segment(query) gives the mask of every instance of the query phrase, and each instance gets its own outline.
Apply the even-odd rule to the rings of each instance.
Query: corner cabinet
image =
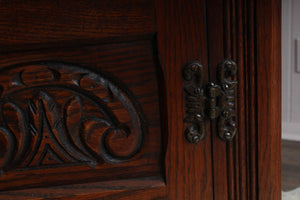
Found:
[[[1,1],[0,8],[0,199],[121,199],[220,200],[279,200],[281,196],[281,144],[281,57],[280,35],[281,31],[281,2],[262,0],[192,0],[188,1],[158,0],[107,0],[43,1]]]

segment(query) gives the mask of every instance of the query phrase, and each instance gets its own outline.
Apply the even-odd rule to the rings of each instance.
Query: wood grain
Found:
[[[158,40],[158,49],[161,60],[161,65],[165,81],[166,95],[167,114],[164,120],[167,124],[166,130],[168,134],[167,152],[165,160],[166,164],[166,180],[168,191],[168,198],[173,200],[194,199],[213,199],[211,161],[211,149],[209,128],[207,130],[207,136],[204,140],[197,144],[188,143],[185,139],[184,135],[185,125],[183,125],[183,118],[185,115],[182,70],[185,64],[193,60],[199,60],[207,68],[206,34],[205,19],[206,14],[204,1],[194,0],[189,1],[179,0],[176,1],[170,0],[163,1],[157,0],[156,5]]]
[[[257,127],[258,161],[257,165],[258,173],[258,199],[268,199],[277,200],[281,199],[281,0],[268,1],[262,0],[256,2],[257,16],[256,20],[257,40],[257,102],[257,114],[258,122]]]
[[[231,42],[230,38],[228,38],[228,34],[227,30],[224,30],[224,24],[223,24],[225,20],[230,20],[230,15],[229,17],[225,16],[224,10],[226,9],[223,4],[223,0],[218,0],[216,1],[207,1],[207,23],[208,57],[209,73],[210,81],[214,82],[216,79],[217,69],[219,64],[225,59],[232,59],[231,55],[224,55],[224,53],[228,47],[226,46],[227,42]],[[228,195],[233,194],[229,190],[229,186],[228,184],[229,178],[234,178],[229,176],[227,162],[228,164],[227,150],[227,146],[226,142],[222,141],[217,135],[217,120],[213,120],[211,127],[212,156],[213,166],[213,179],[214,191],[219,191],[214,193],[214,200],[221,200],[233,199]],[[228,11],[225,13],[231,13]]]
[[[256,114],[256,100],[257,96],[256,91],[256,65],[255,46],[257,45],[255,42],[255,12],[254,1],[241,1],[237,0],[235,1],[231,1],[231,5],[236,5],[232,8],[236,16],[234,21],[233,26],[228,27],[227,32],[231,29],[235,30],[231,35],[233,42],[231,42],[232,48],[231,54],[237,62],[239,67],[238,75],[239,87],[237,97],[238,101],[239,101],[237,109],[238,110],[239,130],[235,143],[233,145],[234,150],[233,155],[234,162],[235,192],[234,196],[238,199],[257,199],[256,196],[257,191],[256,186],[257,186],[256,161],[257,157],[256,156],[257,149],[256,142],[257,135],[256,128],[257,119]]]
[[[143,1],[135,0],[124,1],[120,0],[110,1],[111,0],[96,1],[92,0],[66,1],[49,1],[45,0],[39,1],[25,1],[18,0],[13,2],[1,1],[0,6],[0,40],[1,52],[5,52],[18,49],[24,51],[25,49],[40,48],[43,46],[63,46],[61,41],[69,41],[69,43],[78,43],[78,41],[87,41],[92,42],[99,41],[106,41],[110,38],[119,37],[132,37],[135,35],[144,35],[155,32],[154,4],[152,0],[147,0]]]
[[[232,150],[228,149],[229,155],[231,155],[231,172],[235,181],[229,180],[232,192],[231,197],[237,199],[256,199],[257,188],[257,174],[256,169],[257,155],[257,146],[256,141],[257,135],[256,126],[257,122],[256,111],[257,106],[256,101],[257,96],[256,89],[256,74],[255,37],[255,14],[254,1],[244,1],[236,0],[234,1],[230,1],[229,6],[231,8],[231,25],[227,27],[227,34],[232,30],[228,37],[231,38],[227,44],[227,49],[224,54],[231,55],[235,61],[236,60],[238,66],[238,81],[239,83],[237,95],[238,104],[237,108],[239,129],[235,140],[231,147]]]
[[[34,199],[99,199],[130,199],[132,196],[132,199],[137,199],[138,196],[141,199],[154,199],[147,193],[148,189],[153,192],[157,193],[155,198],[159,196],[159,199],[165,199],[164,193],[165,183],[161,177],[147,177],[145,178],[140,178],[123,180],[111,181],[100,182],[81,184],[77,184],[44,188],[38,188],[22,190],[0,192],[1,198],[9,200]],[[142,194],[140,197],[140,193]]]
[[[145,116],[144,122],[146,126],[144,143],[141,152],[128,162],[116,165],[105,163],[93,169],[87,166],[81,165],[58,167],[46,167],[46,169],[30,170],[11,172],[5,172],[1,177],[0,185],[2,190],[27,188],[75,183],[91,182],[105,180],[116,180],[121,179],[147,176],[162,175],[163,165],[161,161],[163,156],[162,149],[162,137],[160,129],[160,121],[159,90],[157,76],[157,62],[153,54],[155,46],[153,46],[154,38],[149,38],[146,40],[136,41],[119,44],[108,44],[93,46],[84,46],[56,49],[49,49],[1,55],[1,68],[21,63],[32,62],[44,60],[52,60],[78,64],[96,72],[103,72],[112,77],[121,86],[127,87],[132,93],[140,105]],[[113,148],[126,152],[131,146],[119,140],[124,145],[118,145],[117,141]],[[116,112],[118,112],[127,123],[126,112],[123,115],[117,104],[110,107]],[[40,81],[48,80],[46,74],[43,72],[34,75],[44,78]],[[3,77],[10,74],[6,73],[1,75],[1,80],[7,82],[12,77]],[[65,93],[61,93],[60,98],[65,97]],[[27,74],[24,70],[24,77]],[[28,80],[23,81],[29,84]],[[35,69],[33,64],[32,70]],[[29,72],[30,77],[33,79]]]
[[[259,98],[257,92],[257,59],[256,48],[260,45],[256,38],[256,26],[255,21],[257,17],[256,1],[227,0],[208,3],[208,27],[210,74],[211,80],[214,80],[217,66],[220,60],[231,58],[236,62],[238,67],[238,73],[237,77],[238,83],[237,99],[238,103],[237,109],[238,129],[237,135],[232,142],[226,145],[219,140],[216,136],[216,132],[215,125],[212,126],[212,130],[214,173],[214,185],[216,191],[223,191],[216,194],[215,199],[257,199],[257,181],[259,181],[257,171],[257,154],[258,150],[257,137],[259,137],[257,130],[257,98]]]
[[[280,1],[253,0],[189,0],[162,0],[97,1],[93,0],[65,1],[0,1],[0,68],[22,63],[50,60],[73,63],[97,72],[104,72],[121,84],[126,85],[138,100],[145,114],[145,122],[149,128],[143,149],[132,161],[116,166],[105,164],[92,170],[88,167],[78,166],[3,173],[0,190],[7,190],[0,193],[2,199],[28,199],[30,195],[34,198],[87,199],[117,199],[132,200],[136,199],[205,200],[247,199],[252,200],[280,199],[280,71]],[[215,122],[206,125],[207,137],[197,145],[185,141],[184,132],[186,125],[182,122],[185,115],[185,102],[183,88],[182,67],[191,60],[200,60],[206,69],[205,82],[214,81],[217,65],[226,58],[234,59],[239,67],[237,79],[240,85],[237,92],[238,132],[233,142],[226,144],[216,136]],[[0,158],[5,150],[0,147]],[[0,142],[6,140],[0,136]]]

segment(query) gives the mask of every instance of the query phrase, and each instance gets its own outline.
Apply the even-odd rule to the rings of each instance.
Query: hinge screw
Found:
[[[192,143],[196,143],[200,142],[200,137],[197,135],[196,135],[192,137]]]
[[[199,66],[195,64],[194,63],[191,67],[191,70],[195,72],[197,72],[199,68]]]
[[[224,117],[228,118],[229,116],[229,111],[228,110],[224,110],[222,114],[223,114]]]
[[[199,95],[201,92],[201,88],[198,87],[194,89],[194,93],[197,95]]]
[[[199,113],[198,112],[195,116],[195,119],[199,121],[202,120],[203,116]]]
[[[225,132],[224,137],[226,140],[231,140],[232,136],[232,133],[230,132]]]
[[[232,65],[232,62],[231,61],[227,61],[226,65]]]
[[[233,121],[231,121],[230,124],[233,128],[234,127],[236,126],[236,123]]]

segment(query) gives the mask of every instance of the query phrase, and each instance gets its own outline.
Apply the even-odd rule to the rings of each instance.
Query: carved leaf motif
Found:
[[[22,170],[39,168],[45,166],[76,165],[83,164],[95,167],[105,162],[112,164],[122,163],[129,160],[137,154],[142,147],[144,130],[142,112],[130,91],[123,86],[116,85],[112,80],[107,78],[101,73],[96,73],[77,66],[54,62],[40,63],[21,64],[20,66],[0,69],[0,74],[7,74],[0,78],[0,84],[5,86],[0,88],[0,119],[0,143],[5,145],[6,152],[0,148],[0,170],[5,171],[12,169]],[[42,81],[34,75],[38,73],[45,77],[53,77],[46,81]],[[89,87],[86,83],[97,87]],[[6,80],[10,75],[11,79]]]

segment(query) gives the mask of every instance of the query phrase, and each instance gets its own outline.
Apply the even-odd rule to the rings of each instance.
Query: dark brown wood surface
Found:
[[[256,69],[255,44],[255,12],[254,1],[245,1],[235,0],[221,1],[209,1],[207,14],[208,18],[208,39],[210,81],[216,81],[217,68],[221,61],[225,59],[233,59],[237,64],[238,71],[237,78],[238,83],[236,97],[236,107],[237,115],[238,131],[234,139],[230,142],[225,143],[217,135],[217,120],[212,121],[212,141],[214,181],[214,191],[220,191],[214,194],[215,199],[256,199],[256,187],[257,183],[256,166],[256,154],[257,150],[256,141],[256,125],[257,119],[256,114]]]
[[[161,177],[144,177],[146,178],[141,178],[111,181],[80,184],[71,184],[63,186],[55,186],[46,188],[35,188],[23,190],[10,191],[0,192],[1,198],[9,200],[20,199],[50,199],[54,198],[61,199],[97,199],[101,198],[108,199],[117,199],[121,198],[128,199],[138,199],[138,197],[141,199],[150,199],[154,198],[153,195],[159,199],[165,199],[165,195],[166,189],[164,181]],[[148,194],[153,192],[154,193],[152,196]]]
[[[224,36],[227,35],[227,30],[224,30],[224,24],[225,20],[230,20],[230,18],[225,18],[227,17],[224,12],[225,8],[222,0],[217,1],[207,1],[207,31],[209,34],[207,35],[208,45],[208,56],[209,74],[209,78],[212,83],[216,81],[217,70],[219,63],[226,59],[231,59],[231,57],[225,57],[224,53],[226,42],[231,38],[225,38],[228,40],[224,40]],[[226,142],[222,141],[217,135],[217,120],[213,120],[211,128],[212,152],[213,174],[214,173],[213,179],[214,187],[214,191],[219,191],[214,194],[214,199],[218,200],[225,199],[223,200],[232,199],[228,194],[233,194],[229,189],[229,180],[233,181],[233,177],[229,177],[229,173],[227,166],[228,159],[227,154],[227,146]]]
[[[205,6],[205,1],[200,0],[182,1],[174,1],[170,0],[164,1],[156,0],[157,7],[158,43],[158,49],[161,59],[161,65],[164,77],[166,93],[166,105],[167,113],[164,119],[167,124],[166,130],[169,134],[167,139],[166,170],[166,182],[168,190],[168,198],[173,200],[194,199],[213,199],[212,180],[210,131],[208,131],[205,139],[197,144],[192,144],[186,141],[184,137],[185,126],[182,121],[185,115],[185,109],[183,87],[182,68],[189,62],[193,60],[198,60],[203,63],[206,69],[208,65],[207,61],[206,36],[206,31],[205,17],[206,13]],[[204,76],[206,81],[208,78]]]
[[[238,114],[238,132],[234,140],[226,145],[216,137],[216,127],[214,121],[212,127],[212,140],[214,187],[214,199],[280,199],[280,151],[281,117],[280,84],[281,79],[280,40],[280,33],[281,29],[280,22],[280,1],[274,1],[270,2],[262,1],[243,1],[235,0],[223,1],[219,1],[210,1],[207,3],[208,37],[208,57],[210,76],[211,81],[215,80],[217,66],[222,59],[232,59],[237,62],[238,70],[238,74],[237,78],[239,82],[237,96],[238,104],[237,108]]]
[[[61,81],[67,84],[78,84],[71,74],[78,76],[73,70],[56,72],[50,67],[39,62],[64,63],[80,66],[81,71],[89,70],[106,76],[120,87],[122,94],[133,94],[144,114],[143,122],[147,127],[141,151],[124,163],[115,164],[105,163],[95,167],[79,165],[29,170],[9,170],[13,167],[20,167],[22,163],[16,162],[6,166],[0,178],[0,198],[7,199],[129,199],[211,200],[244,199],[253,200],[280,199],[280,61],[280,1],[222,0],[207,1],[203,0],[163,0],[97,1],[93,0],[81,1],[41,1],[1,1],[0,6],[0,82],[0,94],[6,95],[15,90],[40,81],[43,85],[62,77]],[[238,132],[233,141],[225,143],[217,135],[215,126],[217,121],[206,122],[206,138],[197,144],[192,144],[186,141],[184,131],[187,126],[183,121],[186,111],[182,70],[187,63],[193,60],[199,60],[205,68],[204,82],[215,81],[217,66],[224,59],[234,59],[238,66],[237,110]],[[11,128],[19,139],[23,139],[18,123],[19,117],[13,112],[14,107],[4,105],[5,117],[1,116],[0,133]],[[117,133],[115,140],[107,139],[112,143],[111,151],[126,155],[137,139],[120,137]],[[128,123],[132,117],[120,104],[115,104],[110,107],[123,123]],[[83,73],[84,89],[98,94],[104,98],[110,97],[109,91],[102,93],[103,89],[94,89],[94,85]],[[5,134],[0,134],[0,168],[4,165],[4,153],[8,147]],[[75,106],[71,113],[75,120],[67,123],[77,125],[79,105]],[[71,93],[59,92],[53,95],[60,102]],[[44,112],[42,106],[39,113],[52,123],[50,114]],[[96,141],[91,140],[91,148],[96,152],[98,145]],[[88,104],[87,109],[92,113],[94,109]],[[28,92],[23,94],[26,98],[32,95]],[[46,164],[54,163],[49,159]],[[128,126],[133,130],[135,125]],[[36,116],[35,123],[40,120]],[[131,145],[123,145],[129,141]],[[13,100],[20,100],[14,96]]]
[[[155,93],[155,80],[153,71],[140,67],[150,61],[146,57],[154,53],[151,66],[155,66],[156,52],[160,55],[163,75],[156,74],[159,78],[161,111],[164,124],[162,129],[166,152],[166,165],[165,174],[168,193],[168,197],[165,196],[166,189],[153,190],[146,187],[164,188],[164,184],[160,182],[151,186],[151,181],[143,190],[138,191],[141,187],[135,186],[135,181],[119,182],[129,192],[121,192],[114,190],[108,193],[101,193],[82,196],[81,192],[77,190],[72,194],[65,193],[64,195],[80,198],[98,198],[119,199],[123,196],[130,199],[138,198],[143,199],[164,198],[175,199],[212,199],[212,194],[210,144],[209,138],[200,145],[192,145],[186,142],[183,134],[182,119],[184,111],[181,70],[184,65],[192,59],[199,59],[206,65],[205,30],[205,6],[204,1],[196,1],[191,4],[187,4],[183,1],[177,3],[156,1],[158,25],[158,52],[151,43],[155,45],[153,23],[154,15],[152,2],[114,2],[110,3],[106,2],[86,4],[82,10],[78,11],[83,2],[77,2],[67,9],[67,3],[57,5],[44,2],[35,6],[31,4],[15,3],[15,10],[11,13],[12,5],[8,4],[3,5],[2,26],[13,25],[8,29],[11,34],[1,33],[9,36],[1,42],[4,49],[2,66],[9,66],[15,64],[43,60],[57,60],[67,62],[76,63],[99,71],[103,70],[110,73],[118,78],[138,96],[145,94],[145,99],[140,102],[145,109],[155,111],[151,101],[159,102],[157,98],[152,98]],[[161,157],[160,138],[157,138],[159,131],[148,134],[152,138],[146,138],[146,144],[151,141],[158,153],[154,157],[157,167],[151,166],[151,158],[141,170],[145,172],[140,174],[137,167],[135,174],[126,168],[120,168],[119,175],[112,167],[110,173],[100,172],[111,179],[135,177],[140,175],[149,176],[161,174],[162,162],[157,162]],[[45,192],[58,197],[63,194],[56,193],[64,186],[58,186],[55,191],[49,187],[37,191],[34,196],[45,197]],[[29,190],[9,193],[11,198],[26,198],[26,194],[30,194],[33,190]],[[136,39],[147,45],[140,49],[136,48]],[[50,177],[48,185],[65,184],[61,180],[54,183]],[[152,116],[157,119],[154,112],[146,117],[149,124]],[[48,19],[44,16],[53,9],[52,17]],[[82,173],[78,178],[88,182]],[[102,181],[97,176],[89,181]],[[138,68],[142,70],[139,74],[138,69],[133,71],[129,69]],[[63,179],[70,177],[67,173],[65,177],[57,177]],[[155,126],[159,125],[159,121],[155,121]],[[132,161],[125,165],[134,165]],[[122,51],[122,46],[129,46]],[[178,98],[177,103],[172,98]],[[94,176],[91,171],[89,176]],[[58,10],[55,6],[61,6]],[[57,28],[53,28],[57,22]],[[196,37],[200,33],[202,37]],[[140,84],[142,80],[146,84]],[[126,177],[124,171],[128,172]],[[29,186],[25,181],[24,185]],[[180,26],[177,21],[181,21]],[[87,27],[82,27],[83,23]],[[128,184],[127,189],[124,184]],[[31,178],[29,182],[35,179]],[[86,185],[81,187],[90,187]]]
[[[271,199],[277,200],[281,199],[281,1],[279,0],[269,1],[264,0],[260,1],[257,1],[256,7],[257,11],[257,24],[256,28],[257,32],[257,45],[256,49],[257,63],[257,116],[257,137],[258,159],[257,167],[258,173],[258,199]]]
[[[51,46],[56,48],[65,46],[67,44],[93,42],[114,42],[116,37],[123,38],[123,40],[127,38],[136,38],[137,36],[150,34],[155,32],[155,27],[154,4],[153,0],[131,0],[127,1],[117,0],[112,1],[108,0],[98,1],[91,0],[67,1],[32,1],[26,2],[17,0],[12,2],[4,1],[0,1],[0,35],[2,36],[0,40],[1,52],[6,52],[9,50],[19,50],[23,51],[26,49],[46,47]]]
[[[37,61],[61,61],[68,63],[76,63],[76,65],[85,66],[91,70],[98,72],[110,74],[119,82],[128,88],[133,94],[141,106],[142,111],[145,116],[146,123],[144,143],[140,154],[132,160],[120,165],[108,164],[100,164],[94,169],[87,166],[76,166],[54,168],[44,162],[39,165],[34,165],[35,160],[33,160],[31,165],[22,170],[23,164],[10,167],[20,168],[20,172],[9,172],[2,174],[0,186],[1,190],[53,185],[81,182],[99,181],[119,179],[120,177],[125,178],[154,175],[162,174],[163,169],[162,164],[160,121],[158,89],[156,65],[153,54],[153,39],[132,42],[119,44],[108,44],[93,46],[89,46],[74,48],[62,48],[58,50],[50,50],[28,51],[25,53],[14,53],[1,56],[1,68],[18,64],[29,62],[34,62],[26,68],[6,70],[2,73],[0,84],[7,87],[12,91],[25,88],[27,86],[20,86],[15,89],[9,85],[13,75],[21,70],[24,70],[22,75],[24,84],[29,87],[37,81],[46,88],[48,83],[51,85],[51,76],[49,78],[45,65],[41,64],[33,64]],[[126,139],[119,134],[119,138],[112,138],[111,144],[115,151],[127,155],[135,145],[136,135]],[[121,105],[116,103],[107,104],[121,121],[129,126],[133,132],[135,128],[130,125],[131,119]],[[81,81],[81,87],[96,93],[104,98],[106,95],[102,87],[88,89],[94,83],[84,78]],[[97,152],[99,137],[102,129],[96,129],[100,133],[92,132],[91,139],[86,142]],[[58,96],[54,96],[56,101],[62,104],[70,93],[65,91],[55,90]],[[64,79],[64,83],[60,82],[56,82],[52,84],[63,84],[68,85],[71,81],[73,75],[61,74],[61,78]],[[10,96],[10,98],[23,98],[22,102],[31,96]],[[79,122],[76,116],[69,116],[75,123]],[[47,118],[51,121],[52,116],[50,112],[47,112]],[[76,103],[68,112],[76,111]],[[36,121],[36,130],[42,122]],[[15,120],[14,117],[11,121],[11,126],[14,126]],[[60,150],[53,147],[60,156]],[[34,158],[37,158],[41,152],[37,152]],[[61,101],[57,100],[59,96],[64,97]],[[4,111],[4,115],[10,115],[8,111]],[[45,168],[48,170],[37,170],[40,168]],[[87,109],[97,109],[96,107],[86,108]],[[17,128],[13,134],[18,134]],[[51,62],[46,65],[51,66]],[[8,116],[4,118],[10,120]],[[53,144],[50,139],[49,144]],[[72,124],[66,124],[68,127]],[[41,145],[40,151],[43,150]]]
[[[1,44],[0,56],[1,84],[1,138],[1,162],[2,171],[0,182],[1,198],[19,199],[36,198],[68,198],[91,199],[95,198],[110,199],[142,199],[165,198],[166,193],[164,177],[164,150],[162,140],[168,134],[161,129],[161,111],[165,109],[159,104],[165,100],[159,95],[165,92],[160,86],[162,76],[158,60],[155,22],[154,1],[76,1],[52,2],[48,1],[32,2],[15,1],[11,3],[1,2],[0,26]],[[112,119],[99,126],[93,122],[108,118]],[[108,123],[112,128],[107,137],[103,136],[105,132]],[[64,108],[66,114],[61,114],[60,107]],[[124,162],[118,159],[124,157]],[[133,156],[126,157],[134,152]],[[129,136],[125,136],[129,130]],[[106,149],[108,153],[102,153]],[[113,154],[117,156],[109,158]]]

